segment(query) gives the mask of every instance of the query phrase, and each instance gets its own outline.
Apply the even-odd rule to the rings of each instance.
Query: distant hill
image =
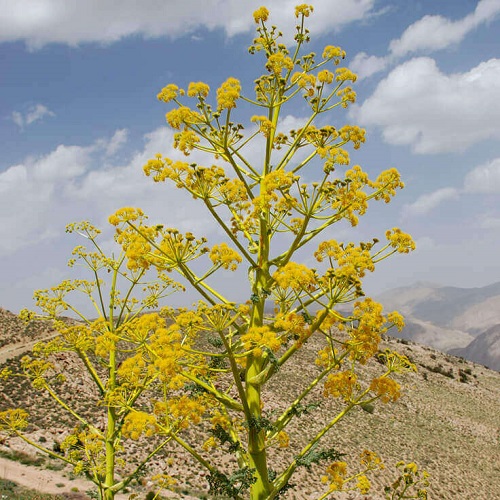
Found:
[[[471,360],[481,363],[500,371],[500,348],[491,350],[491,346],[496,344],[496,337],[489,330],[500,325],[500,282],[478,288],[459,288],[426,283],[418,283],[412,286],[393,289],[383,293],[376,297],[389,310],[399,310],[405,317],[407,326],[400,334],[390,331],[395,335],[434,347],[441,350],[459,355]]]
[[[500,325],[495,325],[481,334],[468,345],[464,348],[451,349],[449,352],[454,355],[468,359],[486,366],[495,370],[500,371]]]

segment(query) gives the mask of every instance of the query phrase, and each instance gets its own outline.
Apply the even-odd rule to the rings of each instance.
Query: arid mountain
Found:
[[[419,283],[412,286],[394,289],[384,293],[376,298],[389,310],[396,309],[405,315],[407,327],[397,336],[431,346],[443,351],[459,355],[476,362],[485,364],[492,369],[500,370],[500,348],[492,350],[491,346],[496,345],[497,339],[490,330],[500,324],[500,283],[478,288],[466,288],[446,287],[433,284]]]
[[[366,449],[378,451],[388,468],[371,477],[374,492],[364,497],[351,493],[335,495],[338,499],[383,499],[383,487],[394,480],[394,465],[398,460],[415,461],[430,474],[429,498],[449,500],[496,499],[500,488],[500,447],[498,421],[500,410],[500,373],[470,362],[406,340],[386,338],[380,347],[394,349],[410,358],[417,366],[419,372],[398,376],[405,390],[402,398],[395,404],[377,404],[374,408],[358,409],[347,415],[329,434],[323,446],[345,453],[351,470],[355,471],[359,453]],[[31,438],[55,446],[75,424],[68,416],[55,409],[46,396],[38,393],[20,377],[1,381],[0,410],[10,407],[23,407],[30,412]],[[283,367],[266,387],[268,404],[265,409],[271,417],[283,411],[284,405],[295,397],[298,391],[317,369],[314,360],[321,345],[321,337],[312,337],[302,349],[295,365]],[[72,353],[61,353],[56,360],[68,371],[68,377],[61,390],[67,400],[78,408],[81,414],[95,417],[97,411],[102,411],[102,406],[96,406],[96,398],[89,390],[90,386]],[[318,386],[304,404],[321,403],[314,411],[292,421],[290,436],[292,445],[302,446],[307,436],[318,431],[322,422],[336,414],[339,408],[339,401],[333,398],[323,399],[322,388]],[[205,498],[206,480],[191,459],[176,448],[168,449],[168,457],[174,460],[168,471],[190,486],[189,495],[184,492],[173,498]],[[306,500],[318,498],[325,490],[319,479],[324,473],[325,464],[313,467],[310,473],[304,468],[299,469],[292,481],[296,486],[284,498]],[[273,462],[278,470],[294,455],[294,448],[273,450]],[[7,452],[17,451],[31,452],[18,439],[7,438],[0,449]],[[126,441],[130,456],[126,463],[133,464],[144,449],[134,441]],[[361,380],[380,372],[381,366],[374,359],[364,367]],[[19,363],[20,354],[0,365],[0,370],[6,365],[15,370]],[[150,473],[165,467],[165,456],[154,461]],[[10,329],[17,319],[4,311],[0,318],[8,318]],[[196,434],[190,431],[185,438],[197,444]],[[35,332],[35,336],[45,336],[47,332]],[[7,343],[0,352],[10,349]]]
[[[468,359],[486,366],[494,370],[500,371],[500,325],[495,325],[478,336],[465,348],[451,349],[449,352],[454,355]]]

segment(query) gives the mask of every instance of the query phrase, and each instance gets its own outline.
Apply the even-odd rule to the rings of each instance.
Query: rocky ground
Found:
[[[346,454],[346,460],[355,471],[357,456],[366,448],[380,453],[387,467],[377,475],[371,477],[374,493],[364,497],[353,493],[339,494],[332,497],[341,499],[354,498],[384,499],[381,490],[394,479],[394,464],[400,460],[415,461],[431,475],[430,499],[495,499],[500,491],[500,374],[481,366],[408,341],[388,338],[383,345],[407,355],[418,366],[418,373],[401,376],[400,380],[405,388],[404,396],[395,404],[379,404],[371,411],[355,410],[334,427],[324,444]],[[32,415],[31,438],[50,444],[60,442],[73,424],[69,418],[54,412],[47,399],[16,379],[5,382],[0,399],[0,410],[15,406],[24,406]],[[303,349],[299,365],[281,370],[266,390],[269,403],[265,410],[271,415],[284,408],[287,401],[294,397],[316,368],[313,361],[318,348],[317,341],[310,341]],[[0,476],[21,482],[26,480],[41,491],[68,493],[76,486],[81,493],[86,490],[69,478],[69,470],[53,471],[47,458],[44,465],[26,470],[16,462],[0,462]],[[308,402],[323,402],[316,410],[295,421],[290,431],[292,448],[275,451],[272,457],[273,466],[279,470],[320,426],[337,409],[335,400],[323,400],[319,387]],[[173,498],[206,498],[206,479],[193,462],[178,449],[173,448],[168,450],[168,457],[174,459],[168,473],[180,478],[184,491],[171,494]],[[86,414],[96,416],[92,395],[86,391],[87,381],[69,354],[58,359],[70,372],[65,394]],[[291,482],[297,485],[284,498],[303,500],[318,498],[325,489],[319,480],[324,468],[313,466],[310,474],[305,468],[299,469]],[[21,353],[12,351],[12,345],[5,341],[0,351],[0,364],[16,367]],[[34,454],[19,439],[7,438],[0,447],[6,454],[18,451]],[[128,460],[132,463],[144,450],[132,441]],[[158,457],[150,471],[165,469],[166,457]],[[148,487],[146,475],[137,486],[143,498]],[[381,367],[375,363],[366,365],[365,376],[369,376]],[[195,440],[196,436],[191,433],[185,438]],[[225,455],[214,453],[223,461]],[[40,332],[42,338],[48,332]]]

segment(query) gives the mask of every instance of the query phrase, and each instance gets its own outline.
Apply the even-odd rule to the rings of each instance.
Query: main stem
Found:
[[[251,500],[263,500],[268,498],[273,486],[269,482],[265,442],[265,431],[260,425],[262,417],[261,404],[261,382],[251,383],[251,379],[256,380],[263,367],[262,357],[250,356],[246,374],[246,395],[250,416],[248,423],[248,447],[250,467],[255,469],[256,482],[252,485],[250,495]],[[266,253],[268,255],[268,235],[261,235],[259,266],[256,272],[256,278],[253,291],[254,302],[250,324],[250,328],[263,326],[264,320],[265,295],[261,291],[266,289],[266,275],[268,274]],[[267,226],[262,220],[262,226]]]
[[[259,375],[263,369],[264,362],[261,356],[249,356],[246,374],[246,395],[251,419],[248,423],[248,447],[250,467],[254,469],[256,480],[250,491],[250,500],[265,500],[270,498],[273,486],[269,479],[265,438],[266,432],[262,425],[262,417],[261,390],[263,382],[251,382],[259,379]],[[260,216],[260,226],[258,259],[252,295],[253,306],[249,328],[264,326],[265,303],[270,279],[269,265],[270,243],[269,218],[269,210],[263,210]],[[262,173],[261,182],[271,170],[271,155],[274,141],[274,137],[280,109],[279,105],[271,104],[269,111],[269,118],[273,124],[272,130],[267,138],[266,151],[266,156]]]
[[[116,409],[108,405],[107,414],[107,427],[105,448],[106,462],[105,488],[104,491],[103,500],[114,500],[115,492],[111,489],[115,484],[115,479],[114,475],[115,471],[115,446],[116,414]],[[115,370],[116,364],[116,352],[111,350],[109,359],[110,361],[110,368],[109,389],[113,390],[116,383],[116,374]]]
[[[106,464],[103,496],[103,500],[114,500],[115,492],[112,488],[115,484],[115,466],[116,452],[115,443],[117,419],[116,418],[116,409],[110,405],[107,407],[107,425],[105,447],[105,462]],[[109,377],[107,391],[112,394],[116,386],[116,351],[115,346],[110,350],[109,357]],[[114,272],[111,290],[109,313],[109,323],[108,327],[113,333],[115,329],[114,306],[114,301],[117,277],[117,269]]]

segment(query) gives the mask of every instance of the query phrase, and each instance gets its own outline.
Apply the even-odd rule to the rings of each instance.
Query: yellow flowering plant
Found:
[[[39,345],[22,368],[36,387],[47,391],[81,424],[65,446],[68,452],[56,455],[89,475],[98,486],[102,499],[110,500],[130,482],[129,478],[115,480],[119,449],[127,439],[144,439],[152,446],[138,470],[160,449],[178,445],[207,471],[209,493],[225,497],[264,500],[278,498],[293,486],[289,482],[298,469],[320,464],[324,467],[325,499],[336,490],[356,489],[365,495],[371,488],[365,473],[381,468],[380,458],[368,450],[362,453],[359,472],[350,473],[342,453],[333,448],[320,449],[329,431],[355,408],[397,401],[403,391],[393,374],[416,368],[405,356],[379,349],[382,335],[393,327],[400,329],[405,325],[398,312],[384,313],[382,305],[364,296],[362,280],[381,261],[396,253],[407,253],[416,247],[409,235],[396,228],[386,231],[386,242],[344,242],[322,237],[335,223],[346,221],[355,227],[373,200],[388,203],[403,184],[396,168],[383,171],[374,180],[358,165],[351,166],[349,149],[358,150],[365,141],[365,130],[355,125],[324,125],[323,117],[354,104],[356,74],[341,65],[347,54],[340,47],[327,45],[320,56],[304,51],[310,37],[304,20],[313,14],[313,7],[303,3],[295,8],[297,24],[293,50],[281,42],[278,28],[268,26],[269,12],[264,6],[253,13],[258,32],[248,52],[264,57],[264,73],[255,80],[254,93],[246,96],[239,79],[228,77],[213,94],[204,82],[190,83],[186,91],[171,83],[159,92],[158,99],[172,107],[166,114],[167,123],[175,130],[173,145],[188,158],[194,149],[207,155],[209,166],[167,158],[159,153],[144,166],[144,173],[156,182],[170,182],[201,202],[226,236],[224,241],[209,245],[207,239],[149,222],[141,208],[123,207],[109,218],[123,252],[119,259],[105,257],[97,244],[98,252],[74,251],[94,273],[93,282],[68,282],[36,295],[38,306],[54,321],[60,335],[53,341]],[[52,353],[66,350],[76,353],[91,376],[107,414],[105,432],[70,408],[51,386],[55,367],[49,362]],[[294,365],[308,343],[318,347],[312,376],[292,389],[292,397],[271,412],[268,387],[284,377],[282,368]],[[321,412],[320,429],[302,429],[306,442],[297,442],[291,431],[303,415],[319,407],[309,399],[316,392],[337,401],[331,414]],[[163,297],[180,286],[168,276],[174,273],[201,298],[192,308],[160,307]],[[218,289],[213,276],[220,272],[235,272],[246,289],[247,301],[241,304]],[[299,128],[286,131],[280,118],[296,98],[306,103],[310,112]],[[84,292],[95,306],[97,318],[91,321],[72,307],[65,296],[76,290]],[[14,410],[0,415],[0,427],[21,436],[27,416]],[[240,104],[258,109],[246,123],[238,123],[234,117]],[[81,317],[81,324],[68,326],[57,317],[68,308]],[[378,369],[372,381],[360,374],[360,366],[370,362]],[[101,274],[113,277],[106,303],[101,284]],[[86,225],[76,228],[95,244],[97,233]],[[306,251],[318,261],[315,269],[305,264],[300,256]],[[251,147],[263,152],[258,164],[248,159]],[[132,290],[143,285],[145,298],[133,299]],[[118,292],[119,277],[129,286],[121,296]],[[222,460],[213,450],[231,455],[233,460]],[[193,425],[197,432],[182,434]],[[165,480],[162,487],[171,487],[172,480]],[[146,278],[154,271],[159,279]],[[352,303],[351,313],[344,306]]]
[[[193,424],[198,424],[210,401],[202,393],[188,397],[178,391],[188,376],[196,379],[203,372],[193,366],[200,363],[200,356],[190,351],[190,340],[181,333],[187,315],[177,314],[177,321],[168,325],[164,314],[156,312],[162,299],[183,287],[161,272],[152,280],[144,265],[126,266],[131,257],[123,253],[117,257],[107,257],[99,243],[99,230],[87,222],[68,225],[67,232],[76,232],[85,237],[94,248],[89,250],[81,246],[75,247],[70,267],[83,265],[92,276],[92,280],[66,280],[50,289],[35,292],[36,303],[41,313],[22,311],[21,316],[27,320],[41,320],[53,322],[54,336],[35,345],[31,354],[22,359],[19,373],[7,369],[0,373],[0,377],[27,377],[35,389],[48,397],[74,421],[74,430],[67,435],[57,450],[49,448],[29,435],[29,414],[23,409],[11,409],[0,412],[0,431],[19,437],[40,451],[71,465],[75,474],[83,474],[95,484],[100,500],[111,500],[142,474],[149,462],[171,442],[182,442],[182,433]],[[93,407],[89,415],[68,391],[65,373],[70,362],[76,363],[86,386],[83,396]],[[140,441],[142,454],[131,459],[126,444],[129,440]],[[93,313],[85,313],[75,305],[82,294],[93,307]],[[162,484],[174,485],[174,479],[163,473]],[[128,210],[129,217],[137,214],[136,210]],[[63,318],[70,313],[75,319]],[[143,252],[142,246],[134,252]],[[66,361],[61,363],[61,354]]]
[[[363,295],[362,278],[380,262],[395,253],[406,253],[416,248],[410,236],[397,228],[387,231],[385,245],[378,242],[346,243],[330,239],[317,243],[313,253],[319,265],[317,270],[297,261],[298,251],[310,246],[332,225],[346,219],[354,227],[372,200],[388,202],[403,185],[397,169],[385,170],[372,180],[359,165],[350,166],[349,148],[358,149],[365,141],[365,130],[355,125],[318,125],[322,115],[350,106],[357,98],[352,86],[357,76],[346,67],[339,67],[346,54],[339,46],[326,46],[320,59],[313,53],[303,53],[310,36],[304,22],[313,12],[313,7],[302,3],[294,11],[298,21],[293,51],[280,41],[281,33],[266,24],[271,13],[263,6],[253,13],[258,33],[248,52],[264,56],[264,74],[255,80],[254,96],[245,95],[240,81],[230,76],[216,91],[213,105],[208,85],[200,82],[190,84],[186,92],[170,83],[157,96],[174,107],[165,115],[170,126],[178,131],[173,145],[187,156],[195,149],[216,160],[210,167],[157,156],[146,164],[143,171],[156,182],[170,181],[203,203],[225,234],[227,242],[208,247],[206,240],[149,224],[141,210],[120,209],[110,219],[132,269],[155,267],[159,272],[177,272],[203,299],[192,312],[190,331],[184,330],[182,338],[199,342],[195,351],[205,358],[198,375],[180,374],[213,397],[211,436],[204,442],[203,451],[229,443],[229,452],[235,455],[238,466],[236,472],[218,465],[216,474],[209,468],[210,492],[240,499],[247,488],[251,500],[276,498],[290,487],[289,480],[299,467],[330,460],[326,478],[330,492],[356,479],[357,489],[366,494],[370,484],[364,473],[379,467],[370,462],[361,472],[349,475],[337,451],[316,451],[327,432],[355,407],[397,401],[402,390],[393,373],[416,368],[406,357],[378,350],[382,335],[391,327],[403,328],[403,320],[396,311],[385,315],[381,305]],[[277,417],[266,410],[266,385],[280,377],[280,369],[301,355],[301,348],[313,336],[319,340],[318,373],[301,388]],[[322,383],[324,397],[338,398],[344,407],[335,415],[327,416],[321,430],[309,436],[307,445],[301,447],[292,441],[285,429],[298,418],[309,394]],[[243,263],[248,269],[248,303],[239,305],[221,292],[209,278],[221,269],[235,271]],[[303,98],[311,111],[298,130],[283,130],[280,117],[295,98]],[[357,374],[358,366],[376,357],[384,368],[374,380],[364,381]],[[269,450],[273,447],[295,449],[282,471],[275,471]],[[235,121],[234,115],[240,102],[258,109],[247,124]],[[253,142],[262,144],[262,158],[256,166],[246,155]],[[306,169],[319,174],[313,182],[306,183],[300,174]],[[199,460],[201,455],[194,443],[184,448]],[[355,303],[350,315],[338,307],[350,302]],[[214,348],[207,347],[206,336],[215,335]],[[201,465],[206,468],[211,458],[205,454]],[[195,99],[190,108],[185,97]],[[172,321],[180,313],[171,311]]]

